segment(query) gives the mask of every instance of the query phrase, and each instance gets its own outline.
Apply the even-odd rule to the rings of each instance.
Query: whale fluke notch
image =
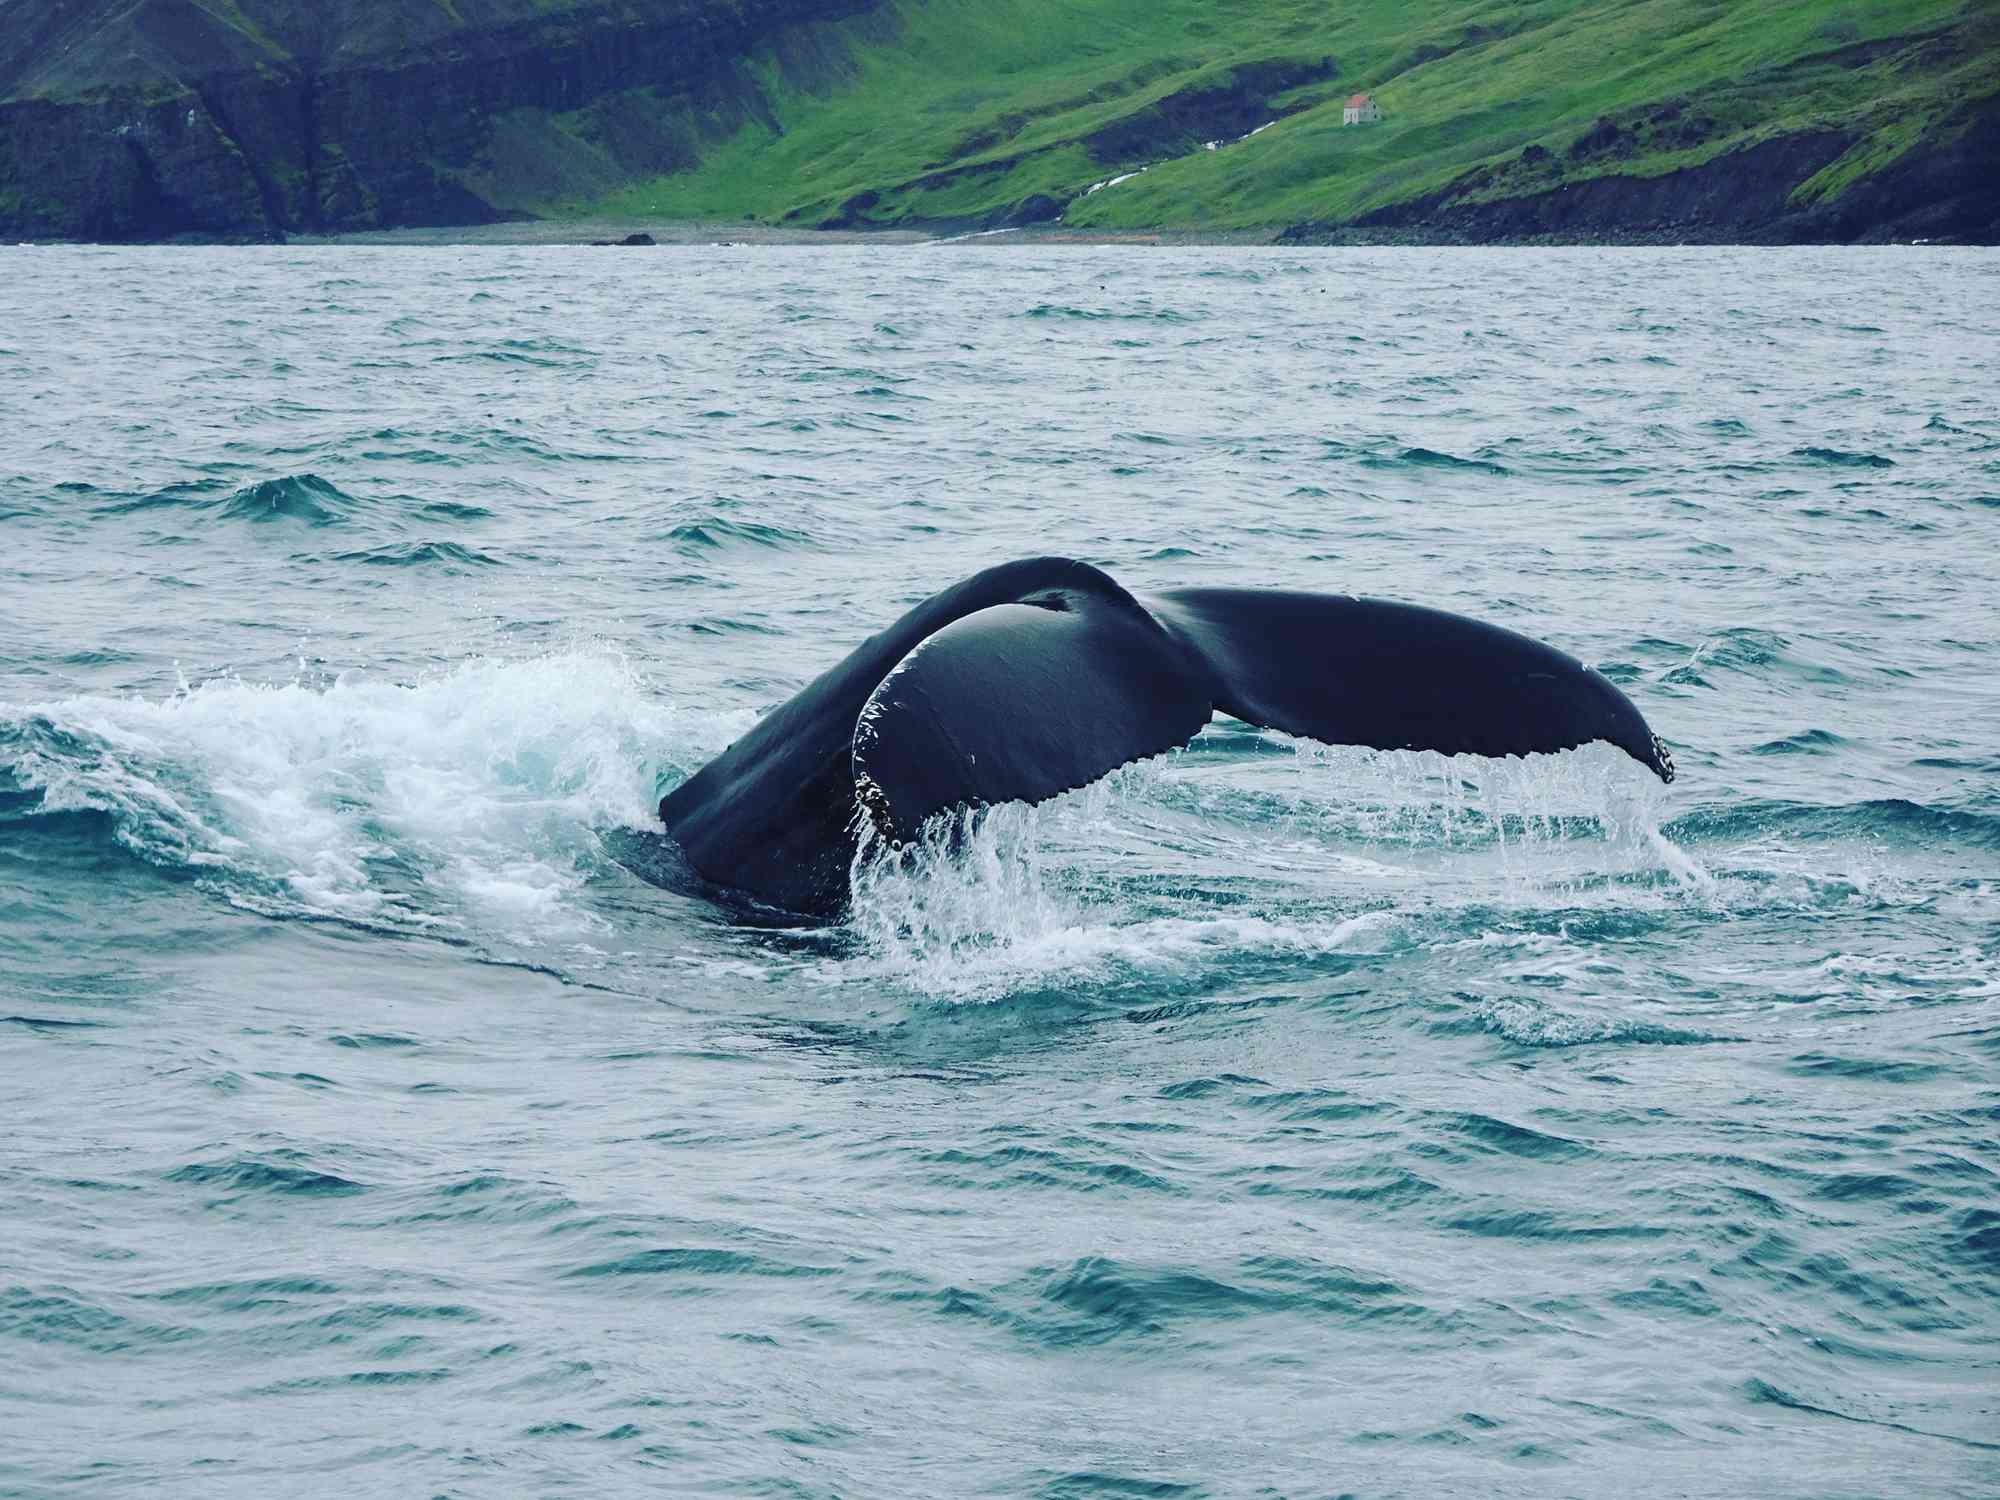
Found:
[[[1328,743],[1499,756],[1563,750],[1605,739],[1671,782],[1672,758],[1616,685],[1561,651],[1513,631],[1425,607],[1345,596],[1233,588],[1188,588],[1140,599],[1087,563],[1037,557],[988,569],[923,602],[779,707],[662,801],[659,816],[704,879],[787,911],[829,916],[844,907],[861,808],[890,839],[910,838],[929,816],[955,807],[1042,800],[1189,741],[1215,712]]]

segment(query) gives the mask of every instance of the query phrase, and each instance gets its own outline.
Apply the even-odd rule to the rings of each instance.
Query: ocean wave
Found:
[[[416,513],[426,519],[433,519],[457,521],[473,521],[491,519],[493,511],[475,504],[447,501],[421,501],[416,504]]]
[[[1886,468],[1895,466],[1894,460],[1882,455],[1864,451],[1852,451],[1820,446],[1805,446],[1793,449],[1792,455],[1818,465],[1847,468]]]
[[[450,570],[471,566],[499,566],[500,559],[457,543],[441,541],[396,544],[336,554],[334,560],[376,566],[412,566],[435,565]]]
[[[1713,687],[1712,676],[1733,673],[1791,683],[1804,687],[1827,688],[1848,683],[1848,675],[1836,667],[1814,658],[1792,638],[1761,627],[1733,626],[1719,629],[1694,646],[1650,639],[1640,643],[1649,649],[1670,652],[1683,658],[1660,679],[1673,686]]]
[[[658,537],[686,555],[700,555],[738,545],[772,548],[808,547],[817,544],[806,532],[771,524],[734,520],[726,517],[711,515],[672,526]]]
[[[1843,749],[1849,743],[1843,737],[1829,730],[1811,729],[1754,746],[1751,753],[1758,755],[1811,754],[1833,754]]]
[[[433,362],[439,364],[490,363],[546,369],[568,369],[589,361],[546,357],[530,351],[529,347],[514,347],[477,350],[435,356]]]
[[[1698,845],[1730,840],[1781,836],[1789,841],[1856,842],[1883,840],[1902,844],[1959,846],[1980,849],[2000,848],[2000,816],[1932,806],[1901,798],[1872,799],[1848,804],[1813,804],[1771,799],[1748,798],[1696,808],[1669,821],[1661,832],[1679,843]]]
[[[1093,309],[1058,303],[1039,303],[1028,309],[1023,316],[1032,319],[1064,319],[1094,322],[1099,321],[1154,321],[1177,324],[1199,321],[1197,317],[1168,308],[1121,311]]]
[[[262,523],[293,521],[312,526],[337,525],[349,520],[364,504],[322,477],[311,472],[277,477],[233,490],[225,479],[216,476],[179,483],[135,497],[121,499],[98,508],[100,514],[119,515],[174,508],[206,512],[223,519]]]
[[[254,521],[300,520],[313,525],[338,524],[356,508],[357,501],[321,477],[309,473],[266,481],[233,494],[215,507],[221,517]]]
[[[1610,1044],[1657,1046],[1698,1045],[1730,1040],[1727,1036],[1628,1016],[1571,1011],[1532,996],[1476,1001],[1465,1020],[1440,1027],[1443,1032],[1471,1029],[1489,1033],[1521,1047],[1536,1049],[1561,1049]]]
[[[1496,476],[1506,476],[1512,471],[1497,462],[1475,458],[1469,459],[1421,446],[1405,447],[1392,456],[1371,455],[1360,460],[1364,467],[1380,469],[1434,469],[1462,472],[1473,472]]]
[[[584,1263],[563,1273],[567,1278],[624,1280],[635,1277],[653,1278],[770,1276],[782,1278],[831,1275],[829,1268],[780,1260],[747,1252],[711,1247],[660,1247],[636,1251],[609,1260]],[[649,1287],[649,1294],[658,1294],[658,1287]]]
[[[411,522],[465,522],[489,519],[493,513],[481,505],[401,494],[369,499],[349,492],[317,474],[309,472],[263,480],[248,486],[235,486],[227,478],[212,476],[182,482],[136,496],[119,498],[96,508],[101,515],[139,515],[159,511],[183,511],[219,520],[257,525],[289,523],[315,528],[367,523],[395,528]],[[473,554],[457,542],[408,543],[412,552],[424,546]],[[343,554],[349,561],[361,554]]]
[[[168,1182],[206,1188],[229,1195],[268,1194],[308,1197],[342,1196],[366,1191],[365,1184],[339,1174],[315,1168],[296,1152],[280,1151],[267,1157],[233,1156],[206,1162],[189,1163],[165,1174]]]

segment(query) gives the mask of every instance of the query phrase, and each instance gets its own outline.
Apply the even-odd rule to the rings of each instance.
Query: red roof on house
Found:
[[[1368,93],[1356,93],[1349,98],[1346,106],[1355,108],[1364,107],[1371,101],[1372,95]]]

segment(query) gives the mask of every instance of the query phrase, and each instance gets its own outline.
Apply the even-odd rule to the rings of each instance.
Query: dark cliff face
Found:
[[[1625,233],[1697,238],[1777,235],[1792,189],[1848,150],[1850,138],[1835,132],[1816,132],[1777,139],[1722,156],[1700,167],[1650,176],[1609,173],[1544,191],[1466,202],[1459,185],[1367,215],[1357,223],[1362,227],[1429,227],[1479,240],[1592,237]]]
[[[394,0],[340,24],[338,3],[310,14],[277,0],[243,0],[244,26],[230,28],[187,0],[145,0],[122,9],[103,0],[0,0],[0,88],[18,96],[0,102],[0,234],[123,240],[174,238],[273,239],[300,232],[488,222],[518,215],[507,190],[510,143],[558,189],[578,170],[643,175],[684,166],[702,141],[681,122],[692,117],[722,135],[757,113],[760,94],[740,59],[792,26],[868,10],[876,0],[620,0],[464,5],[488,24],[440,24],[445,7],[417,5],[396,25]]]

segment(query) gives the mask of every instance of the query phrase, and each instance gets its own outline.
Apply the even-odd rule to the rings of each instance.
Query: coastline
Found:
[[[1309,223],[1247,230],[1164,228],[1119,230],[1045,223],[997,227],[941,223],[870,229],[789,228],[747,221],[632,219],[514,220],[496,223],[371,229],[270,240],[186,235],[157,240],[23,240],[19,246],[84,245],[362,247],[565,247],[640,250],[649,248],[860,245],[1115,246],[1170,248],[1225,247],[1316,248],[1747,248],[1896,246],[1990,248],[1994,241],[1960,236],[1797,239],[1777,234],[1727,236],[1696,226],[1640,229],[1584,235],[1554,233],[1483,235],[1433,226],[1357,226]],[[623,243],[635,234],[649,237],[651,243]]]

